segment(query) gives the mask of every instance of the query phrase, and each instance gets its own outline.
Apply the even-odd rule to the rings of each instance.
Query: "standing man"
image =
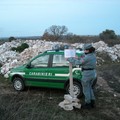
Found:
[[[92,85],[96,77],[96,69],[95,71],[96,65],[96,61],[95,48],[91,45],[93,44],[85,44],[84,46],[84,50],[85,56],[79,59],[75,58],[68,58],[67,60],[71,63],[75,65],[81,65],[82,67],[82,76],[81,83],[83,88],[83,92],[85,97],[85,104],[83,104],[81,108],[87,109],[94,108],[95,106],[95,98],[93,90]]]

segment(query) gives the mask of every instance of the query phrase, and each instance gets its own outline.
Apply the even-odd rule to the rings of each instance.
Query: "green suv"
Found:
[[[22,91],[27,86],[36,86],[40,87],[57,88],[64,89],[68,92],[66,93],[70,93],[69,80],[69,62],[65,60],[64,55],[64,51],[62,50],[57,51],[53,50],[48,50],[50,51],[45,51],[45,52],[40,54],[31,60],[26,64],[13,69],[11,71],[9,75],[9,78],[10,80],[13,84],[14,89],[18,91]],[[82,94],[81,78],[82,78],[81,69],[79,66],[73,66],[73,80],[74,94],[78,97],[80,97]],[[81,53],[75,53],[79,56],[81,56],[83,54]]]

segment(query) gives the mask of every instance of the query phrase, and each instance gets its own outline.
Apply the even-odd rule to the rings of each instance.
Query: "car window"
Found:
[[[54,55],[53,58],[53,65],[51,66],[56,67],[62,67],[69,66],[69,62],[65,60],[64,55]]]
[[[37,58],[31,62],[31,66],[36,68],[41,67],[47,67],[48,65],[49,55],[44,55],[46,56],[41,56]]]

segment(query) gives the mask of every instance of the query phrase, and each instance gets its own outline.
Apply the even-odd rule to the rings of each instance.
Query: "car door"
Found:
[[[38,57],[30,62],[30,67],[25,69],[25,80],[27,85],[30,86],[45,86],[45,87],[49,86],[49,81],[48,83],[49,76],[52,76],[52,73],[49,72],[49,68],[50,70],[49,65],[50,59],[50,55],[46,54],[44,55],[42,55]]]
[[[64,88],[65,81],[66,82],[69,78],[69,62],[65,60],[64,56],[65,55],[61,54],[57,53],[59,54],[53,54],[52,59],[53,57],[51,67],[49,70],[52,75],[53,76],[49,76],[49,77],[52,81],[51,80],[51,85],[56,88]]]

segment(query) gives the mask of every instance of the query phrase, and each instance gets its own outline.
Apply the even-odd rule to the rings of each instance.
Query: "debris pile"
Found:
[[[120,44],[116,45],[115,45],[112,47],[108,47],[108,45],[102,41],[100,41],[93,44],[93,45],[96,49],[97,52],[102,52],[100,53],[104,52],[107,53],[110,57],[112,61],[118,61],[119,63],[120,57]]]
[[[42,52],[46,51],[47,50],[51,50],[53,46],[57,44],[62,45],[67,43],[57,42],[52,42],[48,41],[50,42],[43,40],[14,40],[16,41],[8,42],[3,43],[5,44],[0,45],[0,64],[2,65],[1,69],[1,73],[5,75],[6,74],[10,71],[10,69],[26,63],[29,60]],[[120,44],[115,45],[112,47],[108,47],[108,45],[102,41],[98,41],[100,42],[93,43],[94,48],[95,47],[97,52],[99,53],[103,53],[103,52],[109,55],[112,61],[116,61],[119,62],[120,58]],[[21,45],[23,43],[27,43],[29,46],[29,48],[26,48],[23,52],[19,53],[15,51],[12,51],[11,48],[13,47],[17,47]],[[76,44],[71,44],[71,46],[73,46],[77,48],[82,48],[83,44],[84,43],[74,43]],[[101,59],[104,63],[104,59],[103,61],[102,58],[98,58]]]
[[[59,104],[60,107],[67,111],[69,110],[73,110],[74,107],[80,109],[81,109],[81,104],[78,102],[80,102],[79,99],[75,98],[72,98],[69,94],[65,94],[67,95],[64,95],[64,100],[61,102]]]

